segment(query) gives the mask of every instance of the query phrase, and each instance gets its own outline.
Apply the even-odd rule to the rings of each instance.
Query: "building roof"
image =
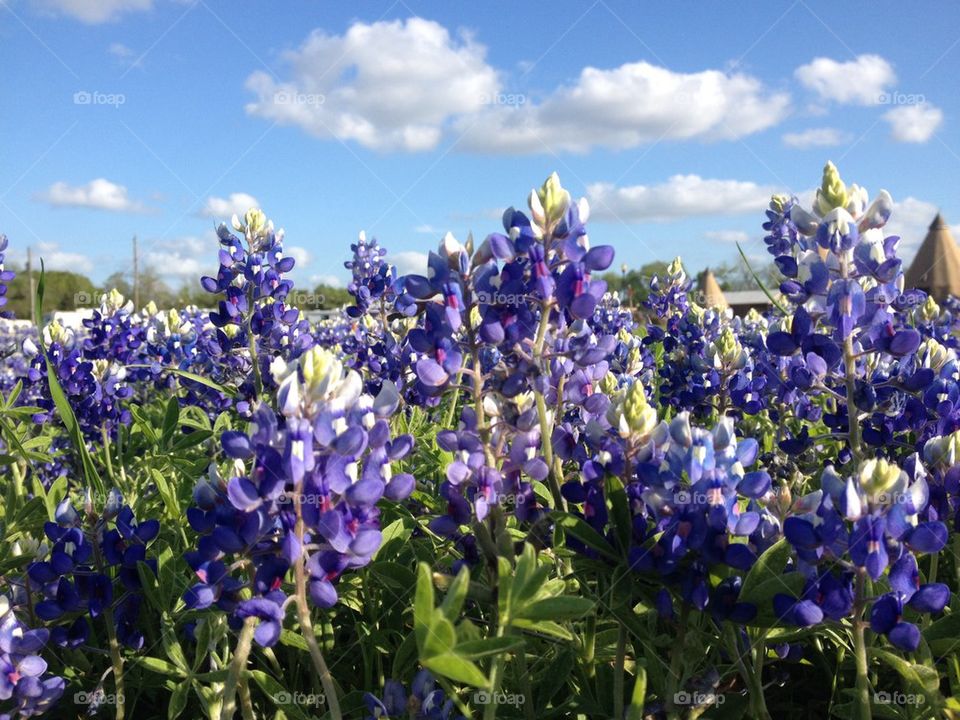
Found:
[[[716,307],[722,309],[728,308],[728,303],[714,275],[708,267],[701,275],[698,282],[698,289],[700,296],[698,303],[706,307]]]
[[[771,301],[765,293],[761,290],[746,290],[744,291],[727,291],[726,296],[727,302],[732,306],[744,306],[746,305],[760,307],[766,307],[772,305]]]
[[[960,296],[960,251],[947,225],[939,212],[930,226],[926,236],[905,276],[905,287],[923,289],[938,300],[950,295]]]

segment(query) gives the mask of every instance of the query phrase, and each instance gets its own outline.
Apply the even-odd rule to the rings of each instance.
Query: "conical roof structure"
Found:
[[[960,296],[960,249],[939,212],[931,224],[928,232],[911,265],[905,274],[905,287],[922,289],[939,301],[950,295]]]
[[[699,296],[698,303],[706,307],[716,307],[722,309],[728,308],[728,303],[714,275],[708,267],[701,275],[699,279],[698,286]]]

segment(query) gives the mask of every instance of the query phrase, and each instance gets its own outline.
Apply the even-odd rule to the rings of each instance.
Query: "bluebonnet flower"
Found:
[[[906,552],[892,566],[889,575],[890,584],[892,591],[875,600],[871,609],[870,618],[871,627],[875,633],[886,635],[892,644],[901,649],[911,652],[917,649],[920,641],[920,631],[916,625],[903,619],[904,609],[908,607],[918,613],[940,613],[950,599],[950,589],[942,583],[920,583],[916,560],[912,553]]]
[[[384,685],[382,697],[378,698],[370,692],[363,694],[368,714],[366,720],[467,720],[456,712],[453,701],[447,698],[443,690],[439,688],[428,670],[420,670],[414,678],[408,693],[402,683],[396,680],[387,680]]]
[[[30,717],[42,715],[53,707],[64,693],[65,685],[63,678],[48,673],[48,663],[39,655],[49,640],[49,631],[45,629],[29,629],[17,618],[7,597],[0,595],[0,717],[9,718]]]
[[[7,296],[8,284],[17,275],[11,270],[5,269],[4,265],[5,255],[8,245],[8,239],[6,235],[0,233],[0,309],[1,309],[7,304],[8,300]],[[13,315],[8,311],[0,310],[0,316],[5,318]]]
[[[188,510],[188,521],[201,536],[198,549],[185,555],[199,581],[183,595],[188,607],[203,609],[215,604],[231,614],[230,621],[236,628],[247,616],[260,619],[254,638],[263,646],[276,643],[289,599],[283,592],[284,580],[292,565],[306,555],[309,596],[315,604],[328,608],[337,602],[336,580],[346,571],[367,564],[380,543],[378,500],[403,500],[413,491],[414,479],[408,474],[392,475],[390,464],[403,458],[413,446],[410,436],[391,437],[386,418],[395,410],[399,398],[393,385],[386,382],[376,398],[362,394],[361,378],[327,350],[314,346],[290,364],[277,357],[271,367],[277,390],[277,411],[262,403],[254,412],[252,434],[228,431],[220,437],[225,455],[233,460],[238,474],[225,483],[215,470],[194,489],[195,506]],[[301,514],[306,531],[302,545],[295,526]],[[251,588],[254,597],[240,600],[240,589]],[[245,580],[233,576],[234,567],[247,570]],[[224,560],[232,555],[237,561],[228,568]]]
[[[28,588],[38,590],[42,598],[35,602],[34,609],[38,617],[56,624],[52,636],[58,645],[73,646],[87,639],[89,625],[84,615],[96,620],[109,608],[112,612],[117,637],[128,647],[138,649],[143,645],[143,636],[138,627],[141,589],[137,563],[144,562],[156,573],[156,559],[147,556],[147,547],[159,534],[159,521],[152,519],[138,524],[132,512],[115,489],[109,494],[102,512],[95,512],[92,501],[86,500],[82,517],[68,497],[57,506],[56,521],[45,523],[45,534],[51,543],[48,559],[31,563],[28,568]],[[119,596],[114,585],[114,578],[120,581]]]

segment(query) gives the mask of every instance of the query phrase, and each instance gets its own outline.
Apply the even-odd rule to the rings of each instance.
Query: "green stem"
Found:
[[[613,691],[614,711],[614,716],[615,720],[622,720],[624,711],[625,662],[626,646],[626,631],[622,623],[618,623],[618,634],[616,652],[616,657],[614,671],[614,687]]]
[[[107,634],[115,689],[115,720],[123,720],[125,713],[123,659],[116,633],[116,626],[114,620],[113,608],[108,604],[103,611]],[[106,571],[100,549],[99,538],[94,538],[93,547],[95,562],[99,573],[105,575]]]
[[[257,618],[248,616],[245,620],[240,632],[224,685],[222,700],[221,720],[233,720],[236,709],[236,695],[241,676],[246,666],[250,654]]]
[[[853,347],[852,331],[844,340],[843,349],[847,413],[848,419],[849,442],[855,460],[859,461],[862,457],[861,430],[859,420],[859,414],[855,404],[856,376],[856,357]],[[841,278],[846,279],[849,273],[848,262],[845,258],[841,258],[840,265]]]
[[[296,606],[301,632],[306,640],[313,664],[322,685],[331,720],[343,720],[336,691],[331,674],[323,656],[314,631],[307,599],[307,588],[304,545],[303,539],[305,528],[302,511],[303,494],[302,485],[298,484],[296,491],[296,521],[295,532],[301,552],[295,564],[296,596]]]
[[[744,654],[741,653],[736,630],[731,623],[727,623],[724,632],[727,637],[729,645],[729,650],[735,658],[741,676],[747,686],[751,715],[758,720],[769,720],[770,716],[765,704],[762,684],[755,671],[753,664],[744,662]]]
[[[866,601],[865,594],[866,570],[860,567],[857,572],[853,626],[853,635],[856,666],[856,688],[854,720],[868,720],[872,717],[870,704],[868,668],[865,633],[866,623],[863,618]]]
[[[111,446],[109,433],[105,424],[101,428],[101,435],[103,442],[103,447],[107,472],[112,484],[116,485],[116,480],[113,469],[111,454]]]
[[[490,701],[485,707],[483,715],[483,720],[495,720],[497,711],[497,704],[495,700],[501,684],[504,667],[504,654],[500,653],[495,656],[489,679],[490,691]],[[506,634],[502,617],[501,622],[498,626],[496,637],[499,638]]]
[[[241,711],[243,720],[256,720],[252,702],[252,698],[247,679],[241,675],[239,682],[239,693],[241,704]]]

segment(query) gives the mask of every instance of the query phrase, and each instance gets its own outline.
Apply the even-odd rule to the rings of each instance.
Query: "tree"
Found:
[[[93,307],[99,304],[100,291],[90,279],[83,275],[67,271],[47,270],[44,274],[44,297],[43,310],[47,312],[55,310],[72,310],[85,307]],[[18,319],[29,319],[30,311],[30,288],[29,277],[25,270],[18,270],[16,276],[8,285],[8,302],[4,309],[13,312]],[[40,278],[40,270],[33,270],[34,288],[38,285]]]

